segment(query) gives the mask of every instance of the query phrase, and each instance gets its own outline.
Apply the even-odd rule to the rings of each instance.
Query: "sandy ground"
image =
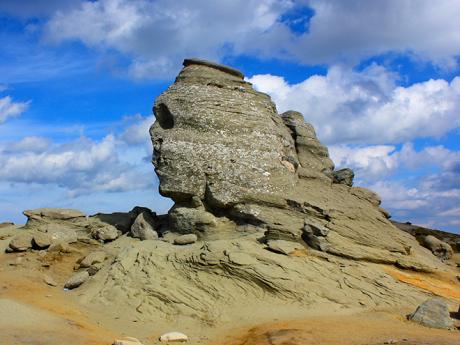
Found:
[[[57,254],[44,257],[37,252],[24,254],[0,254],[0,344],[17,345],[27,344],[40,345],[101,345],[110,344],[117,338],[142,334],[140,338],[145,345],[158,344],[158,336],[164,331],[152,324],[124,323],[111,317],[107,312],[82,307],[78,302],[78,294],[66,292],[62,288],[64,282],[68,277],[76,260],[89,249],[80,245],[78,252],[62,255]],[[243,326],[239,323],[225,325],[220,328],[210,328],[202,327],[198,332],[203,334],[199,338],[193,334],[189,344],[216,345],[307,345],[311,344],[334,345],[366,345],[389,344],[410,345],[460,345],[460,331],[454,331],[430,329],[408,321],[403,317],[412,310],[371,310],[349,315],[332,315],[310,316],[291,320],[285,319],[257,325],[249,322]],[[453,275],[429,275],[399,270],[392,267],[386,267],[387,272],[397,279],[450,299],[452,305],[458,305],[460,301],[460,284]],[[50,276],[59,284],[55,287],[47,285],[43,279],[45,274]],[[6,243],[0,238],[0,248]],[[454,260],[460,262],[458,255]]]

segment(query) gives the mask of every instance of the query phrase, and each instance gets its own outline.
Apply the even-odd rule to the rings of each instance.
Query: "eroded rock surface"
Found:
[[[176,203],[169,213],[169,229],[183,233],[196,233],[201,239],[216,238],[216,233],[233,233],[236,238],[241,235],[240,228],[248,224],[265,229],[265,241],[276,240],[293,241],[318,250],[358,260],[387,263],[428,271],[437,266],[432,257],[426,259],[426,253],[412,237],[397,230],[388,220],[389,214],[380,207],[380,198],[374,193],[363,188],[352,187],[354,172],[348,168],[335,171],[326,147],[320,143],[313,128],[298,111],[289,111],[280,115],[270,97],[253,89],[251,84],[245,81],[243,75],[231,68],[205,61],[185,60],[184,67],[173,84],[157,98],[154,107],[156,121],[150,131],[154,149],[153,163],[160,182],[160,193],[173,199]],[[322,234],[305,232],[304,224],[313,224],[325,230]]]

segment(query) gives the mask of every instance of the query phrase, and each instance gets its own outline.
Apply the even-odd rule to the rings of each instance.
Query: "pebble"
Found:
[[[131,337],[126,337],[123,339],[116,339],[113,343],[113,345],[143,345],[138,339]]]
[[[186,336],[185,334],[178,332],[169,332],[160,336],[159,340],[162,342],[187,342],[188,340],[187,334]]]
[[[185,245],[195,243],[197,240],[198,239],[196,234],[184,234],[186,235],[182,235],[174,239],[174,244],[179,245]]]

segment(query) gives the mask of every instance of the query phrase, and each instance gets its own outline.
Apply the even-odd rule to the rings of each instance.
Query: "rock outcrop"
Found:
[[[184,67],[173,84],[157,98],[154,107],[156,121],[150,131],[154,149],[153,163],[160,182],[159,193],[176,201],[169,214],[168,230],[183,233],[195,233],[202,239],[230,236],[237,237],[244,233],[243,227],[249,224],[265,231],[265,240],[286,240],[304,244],[318,250],[354,259],[388,263],[425,270],[432,269],[431,259],[424,259],[424,253],[412,237],[400,232],[387,219],[390,215],[379,206],[380,200],[376,194],[362,188],[352,187],[354,172],[349,169],[335,170],[326,147],[320,143],[311,124],[306,123],[302,114],[291,110],[280,115],[270,97],[253,89],[251,84],[245,81],[242,74],[228,67],[204,61],[190,59],[184,61]],[[311,232],[312,227],[324,229],[321,233]]]

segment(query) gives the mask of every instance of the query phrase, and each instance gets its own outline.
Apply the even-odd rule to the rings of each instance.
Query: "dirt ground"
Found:
[[[101,345],[112,344],[113,340],[125,336],[136,336],[140,327],[151,327],[150,335],[141,339],[145,345],[158,344],[159,330],[155,330],[155,325],[120,324],[103,313],[83,308],[78,302],[74,294],[70,294],[62,289],[63,284],[77,259],[89,249],[82,246],[72,253],[41,256],[37,252],[24,254],[18,253],[0,254],[0,344],[17,345],[60,345],[64,344],[77,345]],[[227,325],[224,329],[214,328],[200,338],[192,337],[189,343],[205,345],[339,345],[374,345],[383,344],[416,345],[460,345],[460,331],[439,330],[427,328],[408,321],[404,317],[411,310],[370,310],[350,315],[337,315],[313,316],[292,320],[279,320],[263,324],[249,324],[244,327]],[[455,276],[431,275],[399,270],[388,266],[387,271],[395,278],[447,298],[457,306],[460,302],[460,285],[455,280]],[[51,276],[58,285],[54,286],[47,285],[43,279],[45,274]]]

